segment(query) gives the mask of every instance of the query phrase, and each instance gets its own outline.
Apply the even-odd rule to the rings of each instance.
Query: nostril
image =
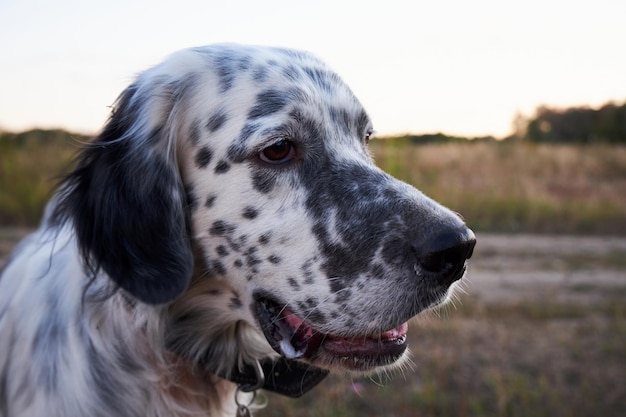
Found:
[[[426,270],[432,272],[437,272],[443,270],[447,264],[447,260],[446,255],[443,250],[443,252],[438,252],[424,256],[423,258],[419,259],[421,266]]]
[[[442,284],[450,284],[461,277],[463,268],[465,261],[472,256],[476,240],[473,232],[469,229],[464,227],[462,230],[445,232],[426,242],[415,243],[414,246],[419,264],[425,270],[429,272],[442,274]]]
[[[451,268],[455,268],[459,265],[464,263],[466,259],[470,258],[472,253],[475,240],[470,242],[466,242],[456,246],[443,250],[428,254],[418,260],[423,268],[431,272],[439,272]]]

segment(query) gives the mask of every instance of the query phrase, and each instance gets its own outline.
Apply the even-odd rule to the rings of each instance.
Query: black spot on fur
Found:
[[[327,319],[325,315],[320,311],[316,309],[307,312],[307,320],[313,323],[320,324],[325,324],[327,323]]]
[[[279,264],[282,260],[279,256],[273,255],[272,255],[267,258],[270,263],[275,264]]]
[[[225,124],[228,119],[228,117],[224,111],[220,110],[211,116],[208,121],[206,125],[207,129],[212,133],[219,129]]]
[[[259,213],[258,214],[258,210],[253,207],[249,206],[246,206],[243,211],[242,216],[247,219],[253,219],[257,217]]]
[[[203,146],[197,153],[195,157],[195,163],[197,167],[201,169],[206,168],[206,166],[210,163],[213,156],[213,151],[207,146]]]
[[[269,233],[264,234],[259,237],[258,242],[263,245],[265,245],[270,242],[271,236],[271,232],[267,232]]]
[[[212,260],[208,266],[208,271],[210,274],[214,274],[225,275],[226,273],[226,269],[222,263],[223,262],[221,262],[217,260]]]
[[[241,143],[245,143],[253,134],[259,130],[260,126],[261,125],[257,123],[253,123],[247,122],[243,127],[240,133],[238,140]],[[230,156],[230,151],[229,154]]]
[[[251,268],[253,268],[262,263],[262,260],[256,255],[257,249],[255,246],[249,248],[245,253],[244,251],[244,256],[246,256],[246,265]],[[253,272],[258,272],[258,270],[254,269]]]
[[[230,166],[226,161],[222,160],[220,161],[219,161],[215,168],[215,173],[218,174],[222,174],[227,172],[230,168]]]
[[[236,226],[220,220],[214,222],[209,230],[210,235],[222,236],[232,234],[236,228]]]
[[[212,194],[208,196],[205,202],[205,207],[210,208],[213,206],[217,196]]]
[[[310,285],[314,283],[314,274],[311,268],[313,264],[313,260],[307,260],[301,267],[302,272],[304,277],[303,281],[305,285]]]
[[[305,301],[307,306],[310,308],[316,307],[319,303],[319,300],[315,297],[308,297]]]
[[[259,84],[263,83],[267,80],[268,76],[268,70],[266,67],[262,66],[257,66],[253,72],[253,80]]]
[[[231,235],[226,235],[228,236],[225,236],[229,248],[233,251],[238,253],[241,252],[242,248],[246,247],[246,244],[248,240],[248,235],[241,235],[237,237],[235,237]]]
[[[229,237],[227,239],[229,246],[233,251],[238,252],[240,251],[245,242],[237,241],[238,240],[233,238]]]
[[[243,261],[240,259],[236,259],[233,264],[236,268],[240,269],[243,265]]]
[[[214,63],[217,73],[219,77],[220,88],[220,92],[224,93],[231,89],[234,83],[235,79],[235,72],[232,67],[234,58],[229,52],[225,52],[225,53],[217,57],[216,58]]]
[[[229,250],[224,246],[223,245],[219,245],[216,249],[216,253],[220,256],[223,257],[228,255],[229,254]]]
[[[294,290],[298,291],[302,288],[294,277],[288,277],[288,283]]]
[[[251,58],[247,56],[243,56],[239,58],[237,62],[237,67],[240,72],[244,72],[250,69],[251,65]]]
[[[285,107],[288,101],[285,92],[276,90],[266,90],[258,95],[256,105],[248,112],[248,120],[252,120],[270,115],[279,111]]]

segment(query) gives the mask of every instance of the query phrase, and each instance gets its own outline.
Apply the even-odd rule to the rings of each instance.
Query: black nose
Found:
[[[444,286],[449,286],[462,277],[465,270],[465,261],[471,257],[476,243],[476,239],[474,234],[469,228],[462,226],[461,228],[444,230],[427,239],[415,241],[413,245],[418,262],[422,269],[431,273],[435,278],[438,284]]]

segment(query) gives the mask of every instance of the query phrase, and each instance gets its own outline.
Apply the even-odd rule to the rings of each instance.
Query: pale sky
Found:
[[[456,135],[507,135],[516,111],[530,115],[540,103],[555,106],[589,105],[597,106],[609,101],[626,102],[626,1],[622,0],[438,0],[434,1],[366,0],[345,1],[335,0],[298,1],[294,0],[178,0],[170,2],[154,0],[0,0],[0,129],[19,130],[35,127],[60,127],[79,132],[96,133],[108,117],[110,105],[138,72],[152,66],[177,49],[219,42],[234,42],[283,46],[309,50],[330,64],[352,88],[368,111],[379,134],[443,132]]]

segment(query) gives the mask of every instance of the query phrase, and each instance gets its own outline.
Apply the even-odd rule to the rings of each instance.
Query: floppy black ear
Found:
[[[188,287],[193,267],[193,257],[189,235],[185,193],[172,149],[176,147],[168,143],[166,120],[173,105],[166,102],[168,96],[160,94],[144,94],[132,85],[119,98],[115,109],[103,132],[80,153],[77,168],[66,179],[52,220],[73,222],[80,248],[87,263],[94,271],[101,268],[122,288],[141,301],[152,304],[165,303],[174,299]]]

